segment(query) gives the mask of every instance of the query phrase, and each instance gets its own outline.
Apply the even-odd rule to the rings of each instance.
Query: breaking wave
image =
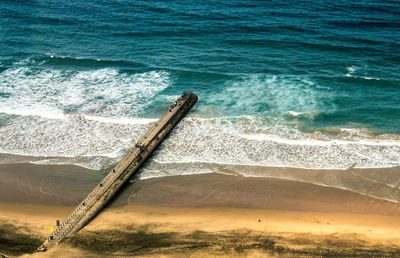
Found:
[[[134,117],[140,115],[148,104],[156,94],[168,87],[170,83],[169,74],[163,71],[154,71],[138,74],[121,73],[113,69],[103,69],[87,71],[69,71],[26,68],[13,68],[0,73],[0,112],[8,114],[23,116],[38,116],[50,119],[65,119],[70,114],[84,114],[103,117]]]
[[[203,118],[192,116],[183,120],[171,134],[154,156],[153,160],[158,164],[177,163],[193,164],[198,163],[244,165],[279,167],[293,167],[319,169],[346,169],[350,167],[366,168],[381,167],[388,167],[400,165],[400,139],[396,135],[390,136],[375,135],[354,129],[338,129],[333,137],[331,132],[327,133],[317,130],[311,133],[307,133],[295,128],[290,128],[276,121],[251,116],[227,118]],[[14,123],[0,128],[0,152],[19,155],[42,157],[51,157],[55,164],[58,156],[63,163],[68,162],[97,169],[109,166],[119,161],[152,124],[155,120],[149,119],[124,120],[120,122],[113,120],[111,124],[107,119],[94,119],[82,117],[70,117],[65,120],[34,117],[21,123]],[[292,138],[283,137],[273,131],[291,131]],[[148,170],[160,171],[155,164],[149,164]],[[176,168],[170,171],[171,175],[184,173]],[[185,171],[189,168],[183,167]]]
[[[333,91],[306,78],[256,75],[233,77],[217,89],[199,91],[201,105],[196,106],[194,112],[180,123],[153,157],[153,161],[146,168],[143,177],[207,172],[211,166],[236,165],[322,169],[334,169],[388,167],[400,165],[400,140],[398,136],[371,131],[365,128],[337,127],[311,128],[300,121],[315,121],[322,115],[336,110]],[[148,113],[163,113],[156,107],[161,102],[170,102],[177,98],[176,91],[166,91],[174,83],[171,74],[165,71],[155,71],[133,74],[121,72],[114,69],[102,69],[86,71],[66,71],[18,67],[8,69],[0,73],[0,153],[25,157],[30,161],[43,164],[68,163],[95,169],[101,169],[117,163],[124,155],[156,120],[151,118],[145,118],[148,107],[153,106]],[[171,166],[167,164],[184,164],[184,166]]]

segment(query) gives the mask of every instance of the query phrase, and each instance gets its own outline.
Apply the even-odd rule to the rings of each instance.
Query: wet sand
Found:
[[[81,231],[45,255],[49,257],[94,256],[108,255],[171,256],[221,256],[266,255],[272,256],[347,255],[362,255],[393,256],[400,255],[400,204],[346,190],[297,181],[272,178],[253,178],[213,173],[209,174],[167,177],[139,180],[126,186],[113,203]],[[32,252],[49,234],[49,227],[54,225],[56,220],[65,218],[106,172],[89,170],[73,166],[44,166],[28,164],[0,165],[0,252],[9,255],[22,255]]]

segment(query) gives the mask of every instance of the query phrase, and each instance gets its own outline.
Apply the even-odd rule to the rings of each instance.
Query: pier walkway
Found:
[[[139,141],[135,146],[105,177],[88,195],[62,223],[58,226],[54,227],[55,229],[44,243],[37,249],[43,251],[57,244],[67,237],[81,229],[102,210],[118,191],[137,171],[144,162],[162,141],[165,137],[183,117],[197,101],[197,96],[190,92],[187,92],[182,95],[152,127]]]

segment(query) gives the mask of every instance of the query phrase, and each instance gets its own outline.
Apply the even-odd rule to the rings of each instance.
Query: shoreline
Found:
[[[131,180],[117,196],[112,203],[113,207],[129,204],[148,204],[177,205],[183,202],[168,202],[168,198],[150,198],[151,193],[142,190],[146,187],[151,192],[163,191],[179,197],[184,190],[191,194],[192,202],[199,206],[208,206],[215,198],[220,198],[221,202],[214,205],[224,204],[236,208],[283,208],[272,204],[273,200],[290,199],[298,201],[321,201],[334,206],[332,211],[341,211],[343,203],[333,200],[329,197],[342,198],[349,198],[362,201],[370,201],[374,204],[387,206],[400,204],[400,167],[376,169],[328,170],[314,170],[291,168],[233,166],[217,167],[213,173],[194,174],[148,178],[142,179],[136,177]],[[74,165],[40,165],[28,163],[18,163],[14,164],[0,164],[0,202],[11,202],[49,205],[76,206],[96,185],[109,171],[108,169],[100,170],[93,170]],[[264,173],[265,176],[243,176],[239,174],[238,169],[248,173]],[[375,209],[371,210],[378,214],[384,214]],[[204,195],[209,198],[208,202],[204,201]],[[288,202],[287,209],[292,209]],[[299,209],[297,204],[292,208]]]
[[[105,209],[87,226],[60,246],[48,252],[48,256],[68,257],[71,253],[77,256],[126,255],[165,256],[207,256],[211,255],[234,256],[253,255],[257,256],[304,255],[400,255],[400,204],[365,195],[352,191],[289,179],[228,175],[236,168],[226,168],[217,173],[162,177],[139,180],[127,184],[110,205]],[[62,221],[108,171],[97,171],[66,165],[2,164],[0,169],[0,243],[4,242],[0,252],[9,255],[21,255],[32,252],[49,234],[49,227],[54,225],[57,219]],[[382,174],[396,175],[400,171],[396,168],[387,170],[369,170],[363,172],[365,176],[380,175],[383,182]],[[265,168],[270,173],[306,173],[306,170]],[[354,171],[348,175],[360,175],[361,171]],[[338,172],[333,171],[327,174],[331,177]]]

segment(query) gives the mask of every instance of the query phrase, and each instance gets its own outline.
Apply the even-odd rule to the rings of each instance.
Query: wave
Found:
[[[350,66],[346,68],[348,72],[347,73],[345,76],[348,77],[353,77],[353,75],[358,69],[358,67],[354,66]]]
[[[87,119],[76,117],[73,119],[49,119],[38,117],[23,117],[13,121],[13,123],[0,127],[0,153],[34,157],[40,157],[46,160],[49,159],[54,163],[71,163],[95,169],[100,169],[117,161],[126,153],[124,152],[133,146],[152,124],[146,119],[137,123],[132,123],[132,119],[127,123],[121,119],[122,122],[112,121],[112,123],[102,121],[97,121],[91,118]]]
[[[151,102],[153,97],[170,85],[169,73],[162,71],[154,71],[137,74],[122,73],[110,68],[87,71],[65,71],[49,69],[17,68],[11,68],[0,73],[0,92],[4,97],[0,99],[0,112],[24,116],[38,116],[53,119],[65,119],[76,114],[84,114],[94,117],[136,117],[144,112],[146,105]]]
[[[186,119],[171,136],[168,140],[169,148],[165,148],[154,158],[160,162],[178,162],[184,160],[188,162],[210,162],[214,163],[288,167],[297,167],[323,169],[345,169],[351,167],[380,167],[395,166],[400,164],[398,154],[400,150],[400,142],[396,140],[364,139],[355,138],[331,139],[327,137],[323,140],[318,139],[318,134],[305,135],[293,128],[287,129],[283,123],[278,129],[275,123],[272,128],[259,122],[257,117],[248,117],[241,120],[219,119],[204,119],[194,118]],[[292,140],[271,132],[274,130],[292,130]],[[183,142],[182,139],[191,139]]]
[[[399,139],[392,135],[385,135],[365,129],[339,128],[328,128],[318,129],[304,126],[302,122],[318,120],[320,116],[335,111],[336,107],[332,90],[304,77],[254,75],[250,76],[222,76],[220,88],[199,87],[201,105],[196,106],[192,115],[181,122],[153,158],[158,164],[183,162],[187,164],[207,163],[278,167],[295,167],[319,169],[346,169],[350,167],[387,167],[399,165]],[[124,155],[156,120],[145,117],[149,114],[163,113],[158,104],[170,102],[177,98],[176,91],[167,89],[173,82],[170,72],[157,71],[135,74],[121,72],[114,69],[100,69],[87,71],[57,70],[18,67],[8,69],[0,74],[0,114],[15,115],[11,121],[3,123],[0,129],[0,153],[36,157],[35,162],[41,157],[50,162],[71,163],[98,169],[112,165]],[[182,72],[187,77],[194,74]]]
[[[191,116],[184,119],[171,134],[152,158],[158,163],[183,163],[187,164],[200,163],[242,165],[277,167],[294,167],[318,169],[346,169],[350,167],[366,168],[400,166],[400,141],[397,135],[381,137],[361,133],[354,129],[342,128],[340,133],[333,137],[323,131],[315,131],[311,133],[305,133],[296,128],[290,128],[287,124],[263,118],[250,116],[237,117],[203,118]],[[89,163],[83,166],[99,169],[119,161],[152,124],[153,120],[144,119],[136,121],[114,120],[110,123],[102,119],[82,116],[81,118],[63,120],[39,118],[24,119],[23,123],[13,123],[0,128],[0,153],[5,153],[28,156],[60,158],[64,163],[67,159],[72,163],[80,161],[76,164]],[[151,163],[147,169],[152,169]],[[176,173],[183,173],[177,169]]]
[[[359,69],[359,67],[354,66],[350,66],[345,69],[347,69],[347,73],[344,75],[347,77],[356,79],[373,80],[379,81],[381,80],[380,78],[376,78],[368,76],[359,76],[355,75],[356,73]]]
[[[58,56],[54,54],[49,54],[43,55],[38,55],[34,57],[25,58],[25,59],[15,62],[14,63],[15,66],[24,66],[49,67],[66,67],[71,70],[71,67],[86,68],[93,70],[93,69],[106,68],[142,68],[146,65],[142,63],[137,63],[129,61],[119,60],[107,60],[95,58],[81,58],[66,56]]]
[[[18,110],[8,109],[6,110],[1,110],[0,113],[11,115],[24,116],[40,117],[41,118],[63,120],[79,120],[94,121],[102,123],[121,124],[137,125],[138,124],[147,124],[158,121],[156,119],[150,118],[128,118],[120,117],[122,118],[110,117],[106,117],[96,116],[81,114],[67,114],[61,111],[56,110],[52,111],[44,110],[37,114],[37,110]]]
[[[301,112],[293,111],[289,111],[283,115],[289,119],[303,119],[314,120],[319,118],[323,114],[316,112]]]
[[[362,80],[375,81],[380,81],[383,79],[377,78],[366,76],[356,76],[349,73],[348,73],[344,76],[358,80],[364,81]],[[389,82],[390,84],[390,81]]]
[[[261,117],[267,114],[278,116],[290,112],[317,113],[326,113],[333,112],[336,108],[334,101],[334,93],[330,88],[320,85],[309,79],[300,77],[266,76],[268,75],[254,75],[250,76],[243,76],[235,77],[224,82],[223,87],[218,88],[206,93],[207,98],[203,100],[205,113],[209,113],[209,107],[217,107],[217,110],[223,114],[247,115],[248,114],[260,114]],[[201,114],[203,111],[203,106],[198,109]]]
[[[145,125],[156,122],[157,120],[158,119],[144,118],[122,118],[104,117],[100,117],[87,115],[83,115],[79,117],[81,117],[84,119],[91,121],[95,121],[103,123],[121,124],[136,125]],[[173,98],[176,99],[178,98]]]
[[[383,71],[377,71],[369,70],[367,65],[360,65],[358,66],[353,65],[346,67],[346,72],[340,76],[336,76],[331,79],[336,80],[340,83],[352,83],[352,89],[365,89],[366,86],[370,86],[380,88],[378,96],[381,94],[385,94],[387,90],[385,89],[392,89],[393,93],[393,97],[390,98],[396,98],[394,92],[398,91],[400,83],[399,79],[395,77],[389,76]],[[376,92],[372,94],[378,94]]]

